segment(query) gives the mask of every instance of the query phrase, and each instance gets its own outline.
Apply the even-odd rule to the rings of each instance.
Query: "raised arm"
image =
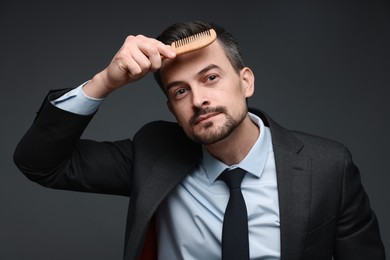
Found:
[[[50,101],[59,98],[69,90],[51,92],[46,98],[33,124],[18,144],[14,154],[14,160],[19,169],[30,179],[42,185],[53,188],[124,195],[129,195],[131,183],[132,157],[132,144],[130,139],[114,142],[98,142],[90,140],[80,140],[80,137],[93,115],[82,115],[63,110],[53,105]],[[87,96],[94,98],[100,98],[105,97],[115,90],[127,84],[141,79],[149,72],[159,69],[161,65],[162,57],[173,58],[175,54],[170,47],[154,39],[140,35],[127,37],[123,45],[114,57],[108,67],[94,76],[84,87],[84,91]]]

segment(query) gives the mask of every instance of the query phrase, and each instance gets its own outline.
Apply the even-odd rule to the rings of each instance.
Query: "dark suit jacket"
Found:
[[[92,116],[81,116],[57,109],[45,100],[36,119],[17,147],[14,156],[15,163],[28,178],[44,186],[61,189],[130,196],[125,240],[124,259],[136,259],[142,256],[147,258],[155,256],[151,248],[143,250],[145,245],[153,245],[152,236],[146,236],[153,233],[153,216],[162,201],[197,164],[201,157],[201,146],[188,139],[180,127],[175,123],[159,121],[145,125],[131,140],[123,140],[115,142],[99,142],[79,139]],[[256,112],[271,130],[277,173],[277,180],[279,196],[281,235],[281,260],[311,259],[318,260],[332,258],[346,260],[385,259],[383,246],[380,236],[376,217],[370,207],[368,198],[361,184],[359,172],[353,163],[349,152],[343,145],[326,139],[283,128],[266,115],[258,111]],[[53,99],[63,92],[48,95]]]

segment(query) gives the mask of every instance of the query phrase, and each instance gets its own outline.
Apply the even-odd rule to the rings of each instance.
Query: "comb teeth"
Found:
[[[171,45],[175,50],[177,54],[178,55],[179,55],[194,51],[207,46],[213,42],[216,38],[216,33],[214,29],[209,29],[209,30],[201,32],[197,34],[178,40],[172,43]]]
[[[189,44],[205,37],[211,37],[211,35],[210,30],[206,30],[208,31],[201,32],[197,34],[193,35],[190,36],[179,40],[174,42],[175,46],[175,48],[178,48],[184,45]]]

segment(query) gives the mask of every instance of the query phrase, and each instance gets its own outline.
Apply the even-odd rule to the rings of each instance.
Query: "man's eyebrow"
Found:
[[[219,69],[221,68],[217,65],[215,64],[211,64],[209,65],[198,72],[197,75],[199,75],[203,74],[208,71],[212,69]]]
[[[212,69],[219,69],[221,68],[217,65],[215,64],[211,64],[206,67],[202,69],[198,72],[195,74],[198,75],[198,76],[203,74]],[[186,83],[183,81],[176,81],[169,83],[166,87],[166,92],[171,88],[178,85],[182,85]]]

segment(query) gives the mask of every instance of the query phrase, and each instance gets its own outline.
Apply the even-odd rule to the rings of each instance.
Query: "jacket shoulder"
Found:
[[[174,122],[164,121],[154,121],[144,125],[136,134],[133,139],[133,143],[137,148],[144,147],[140,149],[143,149],[149,147],[153,147],[153,152],[160,152],[176,154],[178,153],[185,152],[185,153],[196,150],[199,150],[200,145],[187,137],[183,130],[178,124]]]

